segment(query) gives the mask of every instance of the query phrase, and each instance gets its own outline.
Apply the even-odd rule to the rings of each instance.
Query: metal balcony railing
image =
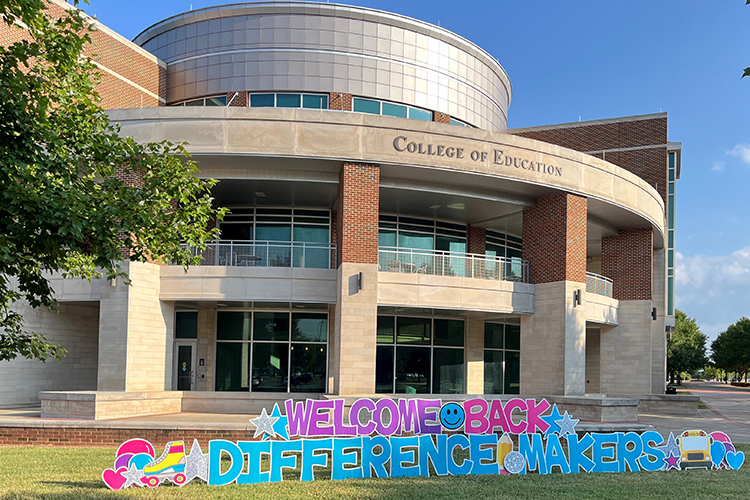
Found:
[[[471,254],[432,250],[407,249],[392,247],[379,247],[378,252],[378,265],[380,271],[474,278],[529,283],[528,261],[517,258],[509,258],[475,254]]]
[[[196,248],[183,244],[183,248],[190,248],[194,255],[201,255],[201,265],[210,266],[286,267],[328,269],[336,269],[336,244],[316,243],[268,241],[248,241],[222,240],[209,243],[202,252]]]
[[[586,272],[586,287],[587,293],[593,293],[613,298],[613,281],[610,279],[594,273]]]

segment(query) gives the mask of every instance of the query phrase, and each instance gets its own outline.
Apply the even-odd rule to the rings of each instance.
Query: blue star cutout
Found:
[[[560,426],[555,422],[562,419],[563,415],[560,414],[558,408],[556,404],[553,404],[551,415],[539,417],[549,425],[549,428],[545,431],[544,435],[546,438],[549,434],[556,433],[560,434]]]
[[[287,428],[288,418],[282,415],[280,411],[278,403],[276,403],[270,417],[278,417],[278,418],[273,425],[273,429],[276,435],[288,441],[289,439]],[[263,439],[264,440],[271,438],[266,434]]]

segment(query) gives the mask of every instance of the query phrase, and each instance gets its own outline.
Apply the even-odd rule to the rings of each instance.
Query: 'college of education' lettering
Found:
[[[466,154],[465,148],[440,145],[428,144],[409,140],[406,136],[397,136],[392,143],[395,151],[421,155],[463,159],[467,157],[473,161],[485,163],[489,160],[487,151],[472,150]],[[502,150],[494,149],[492,156],[492,164],[532,171],[554,176],[562,176],[562,167],[548,165],[544,163],[506,155]]]

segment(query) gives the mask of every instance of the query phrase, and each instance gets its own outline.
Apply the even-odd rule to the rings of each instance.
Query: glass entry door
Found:
[[[174,385],[176,390],[185,391],[190,391],[195,390],[195,361],[196,341],[176,341],[174,358],[175,362],[175,370]]]

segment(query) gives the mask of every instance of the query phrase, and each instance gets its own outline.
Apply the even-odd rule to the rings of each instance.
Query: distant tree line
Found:
[[[735,372],[738,376],[737,378],[742,379],[747,377],[750,370],[750,319],[743,317],[731,325],[714,340],[711,345],[713,362],[714,366],[728,372]]]

